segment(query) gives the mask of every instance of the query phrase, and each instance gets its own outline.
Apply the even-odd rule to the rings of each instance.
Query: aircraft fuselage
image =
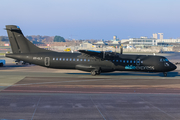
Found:
[[[92,57],[88,57],[84,56],[80,53],[76,53],[56,52],[49,52],[47,53],[31,53],[25,54],[27,53],[15,54],[8,54],[5,56],[12,58],[28,62],[29,63],[36,64],[42,66],[51,68],[66,69],[77,69],[85,71],[91,71],[94,69],[101,69],[101,72],[122,71],[134,71],[155,72],[167,72],[176,69],[176,66],[170,62],[164,57],[160,56],[146,55],[130,55],[120,54],[115,56],[109,57],[103,59]]]
[[[42,66],[51,68],[68,69],[75,69],[92,72],[91,73],[91,75],[101,74],[99,73],[103,72],[122,71],[134,71],[155,72],[163,72],[165,77],[166,75],[167,77],[167,71],[171,71],[176,69],[176,66],[170,62],[164,57],[163,56],[137,55],[130,55],[120,54],[112,52],[99,51],[87,50],[79,50],[80,53],[75,53],[57,52],[43,49],[36,46],[27,39],[23,34],[21,30],[18,26],[14,25],[6,25],[6,28],[10,42],[13,54],[7,54],[6,57],[14,58],[18,61],[22,61]]]

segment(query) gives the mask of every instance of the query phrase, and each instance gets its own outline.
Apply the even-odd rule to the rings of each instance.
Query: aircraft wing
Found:
[[[99,51],[89,50],[80,50],[78,51],[84,54],[82,55],[91,56],[89,57],[94,57],[103,58],[103,51]]]

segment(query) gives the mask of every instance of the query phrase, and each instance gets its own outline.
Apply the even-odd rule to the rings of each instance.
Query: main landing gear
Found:
[[[165,78],[166,76],[167,78],[167,72],[163,72]]]
[[[91,75],[93,76],[98,75],[100,75],[101,71],[100,69],[95,69],[91,71]]]

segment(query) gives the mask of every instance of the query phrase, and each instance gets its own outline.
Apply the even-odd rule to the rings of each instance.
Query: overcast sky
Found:
[[[22,30],[25,35],[47,35],[52,36],[59,35],[65,38],[71,37],[75,39],[106,39],[104,40],[112,39],[112,35],[117,35],[118,38],[122,39],[133,38],[137,38],[143,36],[147,36],[151,38],[153,33],[164,33],[164,38],[176,38],[180,37],[180,0],[0,0],[0,35],[8,35],[4,29],[6,25],[11,25],[9,24],[18,25]]]

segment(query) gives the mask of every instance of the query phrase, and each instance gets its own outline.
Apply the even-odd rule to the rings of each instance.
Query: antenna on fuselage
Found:
[[[105,59],[105,51],[103,51],[103,59]]]
[[[123,54],[123,45],[121,43],[120,50],[120,54]]]

